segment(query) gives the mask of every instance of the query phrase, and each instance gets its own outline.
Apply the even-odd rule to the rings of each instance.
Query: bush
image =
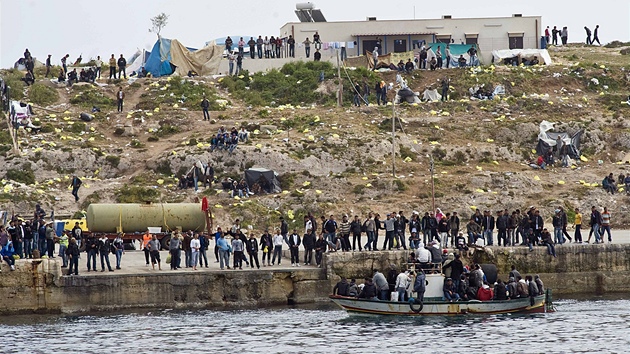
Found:
[[[5,178],[11,180],[29,185],[35,184],[35,176],[33,171],[31,167],[31,162],[25,162],[21,167],[21,169],[8,169],[5,175]]]
[[[29,94],[29,100],[34,103],[43,106],[47,106],[52,104],[56,102],[59,98],[58,92],[54,89],[50,87],[44,85],[40,83],[36,83],[30,87]]]
[[[66,130],[73,133],[79,134],[86,131],[86,124],[81,122],[77,122],[73,124],[67,126]]]
[[[113,107],[115,104],[114,99],[108,97],[103,94],[100,90],[93,87],[87,86],[87,88],[81,89],[81,91],[72,98],[70,99],[70,103],[84,107],[90,108],[94,106],[103,107]]]
[[[117,168],[120,162],[120,157],[118,156],[113,155],[110,155],[106,156],[106,161],[112,166],[116,168]]]
[[[9,69],[11,70],[2,71],[0,74],[5,82],[6,85],[10,87],[9,93],[11,100],[20,100],[24,98],[24,92],[25,84],[21,80],[24,76],[24,74],[16,69]]]
[[[142,186],[132,186],[126,185],[116,192],[116,201],[119,203],[137,203],[154,202],[158,202],[160,196],[160,192],[157,189],[141,187]]]

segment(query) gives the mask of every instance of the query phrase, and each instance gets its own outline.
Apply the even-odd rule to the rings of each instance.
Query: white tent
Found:
[[[504,50],[492,50],[493,60],[494,63],[502,63],[504,59],[508,59],[516,57],[520,57],[522,61],[523,59],[530,60],[534,58],[534,56],[538,57],[541,64],[543,63],[547,65],[553,64],[552,63],[551,57],[546,49],[508,49]]]

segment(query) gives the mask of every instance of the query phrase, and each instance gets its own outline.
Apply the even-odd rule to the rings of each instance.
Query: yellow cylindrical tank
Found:
[[[146,231],[148,227],[161,227],[162,231],[173,230],[179,226],[184,231],[190,230],[197,231],[204,231],[206,221],[204,212],[201,209],[201,204],[191,203],[177,203],[169,204],[162,203],[158,204],[92,204],[88,207],[86,216],[88,229],[92,232],[104,232],[113,233],[118,231],[118,227],[122,227],[122,232],[129,233]]]

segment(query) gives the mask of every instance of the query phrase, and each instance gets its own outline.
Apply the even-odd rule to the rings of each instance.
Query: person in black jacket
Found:
[[[316,239],[315,238],[315,234],[311,232],[306,232],[308,233],[305,233],[302,239],[302,243],[304,247],[305,251],[304,256],[304,265],[311,265],[312,261],[313,248],[314,250],[315,246]],[[307,219],[307,217],[304,218]]]
[[[348,296],[348,292],[349,284],[346,278],[342,277],[340,281],[334,286],[333,291],[333,295],[346,296]]]
[[[364,286],[359,295],[358,298],[363,299],[377,300],[377,291],[376,287],[370,278],[365,278],[364,282]]]
[[[265,258],[267,258],[267,262],[266,265],[270,266],[271,262],[271,255],[273,248],[273,247],[272,237],[266,229],[262,236],[260,242],[260,248],[263,252],[262,261],[263,266],[265,266]]]
[[[318,239],[315,243],[315,255],[316,263],[319,268],[323,267],[322,266],[321,261],[322,263],[322,258],[323,254],[326,250],[327,243],[324,239],[322,234],[320,234]]]
[[[122,54],[121,54],[117,62],[118,68],[118,79],[122,78],[121,77],[121,72],[126,80],[127,79],[126,74],[126,67],[127,63],[125,58],[124,58]]]
[[[110,272],[113,271],[112,267],[111,267],[109,259],[109,255],[111,247],[111,244],[109,240],[106,236],[102,236],[102,237],[98,242],[98,250],[100,254],[101,266],[102,270],[100,271],[104,272],[105,270],[105,262]]]
[[[374,217],[375,229],[373,243],[372,248],[374,251],[378,250],[377,245],[378,240],[378,236],[379,230],[383,229],[382,228],[382,224],[380,220],[380,214],[376,213]]]
[[[500,279],[498,279],[497,282],[494,287],[494,300],[507,300],[507,289],[505,283]]]
[[[497,215],[496,226],[498,230],[498,245],[501,246],[503,242],[503,246],[507,246],[507,231],[509,224],[509,219],[508,215],[503,213],[503,211],[498,211]]]
[[[362,251],[361,232],[361,222],[358,216],[359,215],[355,215],[353,220],[350,225],[350,231],[353,235],[353,245],[352,250],[356,252],[356,245],[358,239],[358,243],[359,251]]]
[[[292,266],[296,266],[298,267],[300,266],[299,259],[299,247],[301,244],[301,237],[298,235],[297,230],[294,229],[292,234],[288,238],[288,243],[290,250]]]
[[[482,220],[482,226],[485,239],[488,246],[492,246],[493,244],[493,231],[495,227],[495,220],[490,211],[485,211],[484,216]]]
[[[80,252],[79,247],[75,238],[71,238],[67,249],[66,250],[66,254],[68,258],[69,262],[68,275],[72,275],[74,268],[74,275],[78,275],[78,266],[79,254]]]
[[[78,192],[79,189],[82,184],[82,181],[75,175],[73,175],[71,183],[72,190],[72,194],[75,198],[76,203],[77,202],[79,201]]]
[[[255,237],[254,233],[250,233],[250,238],[246,240],[246,245],[248,256],[249,254],[250,264],[251,268],[254,268],[254,261],[256,264],[257,269],[260,269],[259,261],[258,256],[258,242],[256,238]]]
[[[461,255],[459,254],[455,254],[455,259],[444,266],[442,271],[444,272],[446,268],[451,268],[451,277],[453,280],[456,288],[459,288],[460,278],[461,275],[463,274],[464,270],[463,262],[461,260]]]
[[[98,241],[94,236],[93,234],[89,234],[86,240],[86,245],[85,249],[87,254],[87,269],[89,273],[92,270],[96,271],[96,256],[98,252]],[[92,262],[92,266],[90,266],[90,259]]]

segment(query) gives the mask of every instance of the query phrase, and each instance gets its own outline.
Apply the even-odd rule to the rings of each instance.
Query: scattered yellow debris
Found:
[[[561,180],[559,180],[558,183],[560,185],[564,185],[565,183],[565,181]]]
[[[161,185],[164,183],[164,180],[162,179],[158,179],[157,182],[160,186]]]
[[[362,176],[362,180],[368,180],[368,177],[364,176],[363,178]]]
[[[323,191],[319,190],[314,191],[317,193],[315,194],[322,194],[322,192]]]
[[[535,177],[534,175],[534,180],[539,181],[541,180],[539,176],[537,174]]]
[[[372,185],[371,183],[367,183],[365,186],[369,188],[373,186]]]
[[[312,182],[306,181],[301,184],[305,187],[306,187],[310,185],[311,183]]]
[[[494,142],[494,140],[489,138],[486,140],[489,144],[490,143]]]

